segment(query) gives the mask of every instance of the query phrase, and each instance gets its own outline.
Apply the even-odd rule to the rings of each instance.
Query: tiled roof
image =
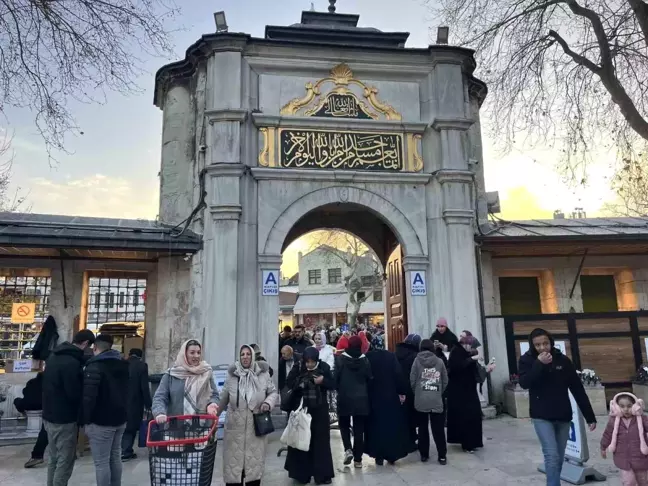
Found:
[[[481,232],[477,234],[476,238],[481,241],[516,240],[522,241],[527,240],[567,240],[571,239],[590,240],[648,239],[648,218],[630,217],[620,218],[594,218],[506,221],[502,220],[486,224],[481,226]]]

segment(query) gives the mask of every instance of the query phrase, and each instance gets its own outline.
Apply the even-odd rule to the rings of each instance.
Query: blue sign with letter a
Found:
[[[279,296],[279,270],[263,270],[262,275],[262,296]]]
[[[410,282],[411,288],[411,296],[425,296],[427,293],[427,288],[426,284],[425,271],[415,271],[411,272]]]

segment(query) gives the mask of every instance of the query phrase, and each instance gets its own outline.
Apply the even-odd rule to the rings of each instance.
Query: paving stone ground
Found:
[[[472,455],[465,454],[455,446],[450,446],[447,466],[439,466],[433,458],[426,464],[421,464],[416,453],[392,466],[377,467],[371,459],[365,456],[363,469],[344,468],[342,464],[342,447],[339,431],[332,431],[332,445],[336,475],[333,485],[346,485],[398,486],[402,485],[421,486],[433,483],[452,486],[491,485],[495,486],[512,485],[540,486],[545,484],[544,476],[536,471],[542,460],[542,455],[530,421],[504,417],[484,422],[485,448]],[[0,484],[4,486],[41,486],[46,484],[46,468],[42,466],[36,469],[24,470],[23,465],[31,450],[30,446],[0,446]],[[280,446],[278,434],[273,434],[270,439],[265,474],[262,484],[266,486],[288,486],[292,484],[283,468],[285,454],[277,459],[277,452]],[[601,416],[596,432],[587,435],[592,457],[589,463],[608,477],[607,481],[597,484],[620,485],[619,474],[610,459],[604,461],[598,454],[598,442],[607,419]],[[137,460],[124,465],[123,486],[143,486],[150,484],[147,458],[144,452]],[[70,485],[77,486],[95,484],[92,459],[87,455],[77,461]],[[221,468],[222,448],[219,442],[213,485],[222,486]]]

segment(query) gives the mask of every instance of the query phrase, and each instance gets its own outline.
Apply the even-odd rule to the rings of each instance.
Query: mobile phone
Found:
[[[489,364],[495,364],[496,360],[495,357],[492,357],[489,362]]]

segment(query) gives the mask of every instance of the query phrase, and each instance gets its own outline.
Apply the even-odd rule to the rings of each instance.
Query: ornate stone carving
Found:
[[[330,76],[319,80],[315,83],[308,82],[305,87],[307,93],[304,97],[291,100],[280,111],[281,115],[297,115],[301,109],[304,116],[331,116],[345,118],[359,118],[366,117],[378,120],[381,114],[388,120],[401,120],[402,116],[390,105],[382,102],[377,99],[378,90],[353,77],[353,73],[349,66],[343,63],[334,67],[330,72]],[[349,87],[349,85],[356,85],[362,88],[365,101],[361,100]],[[321,86],[329,82],[334,85],[326,95],[322,96]],[[338,109],[332,109],[330,105],[337,105]]]

